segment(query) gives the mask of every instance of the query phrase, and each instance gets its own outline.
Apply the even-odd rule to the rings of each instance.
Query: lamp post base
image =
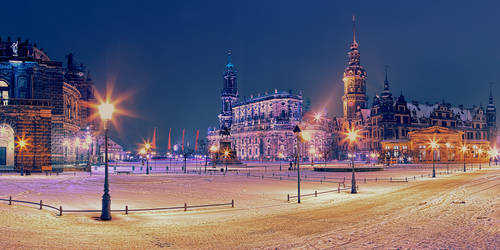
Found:
[[[102,209],[100,219],[103,220],[111,220],[112,218],[110,208],[111,203],[110,196],[109,194],[104,194],[102,197]]]

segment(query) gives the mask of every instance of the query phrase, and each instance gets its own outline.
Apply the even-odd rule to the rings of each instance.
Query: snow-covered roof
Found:
[[[431,106],[430,105],[422,104],[418,104],[409,103],[407,104],[408,108],[412,114],[416,114],[417,118],[424,118],[422,117],[428,118],[434,109],[438,107],[438,104],[435,104]]]
[[[427,105],[429,104],[412,103],[408,103],[407,106],[411,113],[416,115],[417,118],[429,118],[432,112],[437,108],[438,108],[439,104]],[[471,109],[456,107],[451,107],[450,110],[463,121],[472,121],[473,116],[472,113]]]
[[[463,109],[456,107],[452,107],[451,110],[455,115],[459,116],[460,120],[465,121],[472,121],[472,113],[470,109]]]

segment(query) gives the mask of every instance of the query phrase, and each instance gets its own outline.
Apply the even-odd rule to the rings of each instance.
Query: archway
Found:
[[[0,168],[13,167],[14,167],[14,131],[10,125],[3,123],[4,124],[0,124]]]

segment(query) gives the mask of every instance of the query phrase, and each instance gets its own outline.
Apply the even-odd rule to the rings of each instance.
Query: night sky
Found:
[[[352,14],[357,16],[357,38],[360,47],[361,63],[368,72],[367,89],[371,104],[373,95],[383,88],[384,65],[389,65],[390,88],[396,97],[402,91],[408,101],[413,100],[435,102],[444,99],[454,105],[487,105],[490,81],[499,83],[494,88],[495,101],[500,100],[500,83],[498,73],[500,64],[499,1],[231,1],[39,1],[1,1],[2,18],[0,34],[4,40],[8,37],[28,39],[44,49],[52,60],[64,61],[67,53],[74,52],[76,61],[87,65],[99,90],[104,91],[107,82],[115,79],[115,94],[132,91],[134,95],[121,106],[136,114],[136,118],[118,117],[119,129],[113,129],[113,137],[130,149],[136,149],[142,139],[150,138],[154,127],[158,127],[158,143],[161,150],[166,148],[169,127],[173,132],[173,143],[180,142],[182,128],[186,128],[186,135],[193,144],[196,128],[205,137],[208,126],[218,126],[217,115],[220,109],[219,98],[227,50],[232,49],[233,61],[239,72],[239,93],[243,96],[281,89],[303,90],[304,98],[311,97],[313,111],[326,107],[331,116],[341,114],[342,74],[347,62],[347,53],[352,37]]]

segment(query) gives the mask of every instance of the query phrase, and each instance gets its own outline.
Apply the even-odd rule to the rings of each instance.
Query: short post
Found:
[[[59,211],[59,216],[62,216],[63,212],[63,210],[62,206],[60,206]]]
[[[40,202],[39,209],[42,210],[42,205],[43,207],[42,201],[41,199]]]
[[[12,198],[13,197],[9,196],[9,205],[12,205]]]
[[[320,184],[322,184],[323,180],[321,178],[320,180]]]
[[[128,205],[126,205],[125,208],[125,214],[128,214]]]
[[[405,181],[408,182],[407,176],[406,178],[405,176]]]
[[[231,207],[234,208],[234,198],[231,202]]]
[[[378,182],[378,177],[376,177],[376,182]]]
[[[317,191],[315,189],[315,197],[317,197]]]
[[[287,194],[287,201],[290,201],[290,196],[291,195]]]
[[[390,177],[390,182],[392,182],[392,177]]]
[[[364,183],[366,183],[366,178],[364,178]]]
[[[187,203],[184,203],[184,211],[187,211]]]

